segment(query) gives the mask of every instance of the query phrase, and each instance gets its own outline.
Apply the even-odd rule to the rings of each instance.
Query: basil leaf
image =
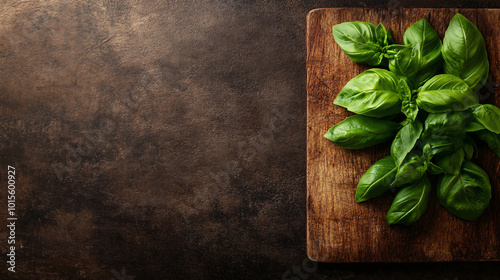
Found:
[[[399,167],[408,154],[414,147],[421,134],[423,129],[423,125],[420,121],[416,120],[416,121],[412,123],[410,122],[403,126],[403,127],[397,134],[391,146],[391,156],[393,157],[397,167]]]
[[[392,30],[388,29],[387,32],[387,45],[391,45],[395,43],[395,41],[392,34]]]
[[[438,155],[434,157],[435,164],[440,167],[442,168],[443,172],[447,174],[458,175],[460,172],[463,161],[464,161],[465,153],[463,148],[462,148],[460,149],[459,149],[454,152],[443,154]]]
[[[395,178],[397,170],[394,161],[390,155],[374,163],[361,178],[357,186],[356,191],[356,202],[362,202],[367,200],[378,196],[390,189],[390,184]]]
[[[399,90],[398,94],[399,98],[403,100],[407,100],[411,101],[413,96],[412,93],[412,92],[407,83],[405,79],[401,78],[399,80]]]
[[[403,37],[405,47],[401,48],[390,46],[394,52],[397,50],[396,54],[389,58],[389,67],[392,72],[399,76],[407,77],[408,82],[412,88],[418,88],[424,84],[429,79],[436,74],[437,71],[440,70],[442,61],[441,52],[442,43],[437,32],[426,19],[421,19],[406,30]]]
[[[454,151],[462,146],[466,135],[464,125],[470,117],[470,113],[466,111],[459,111],[457,112],[449,112],[445,113],[429,114],[425,122],[425,128],[421,136],[422,142],[431,145],[433,154],[446,153],[444,152]]]
[[[457,175],[447,175],[441,176],[438,182],[437,195],[442,205],[449,211],[458,217],[467,220],[476,220],[484,211],[488,205],[491,198],[491,187],[488,176],[480,167],[469,161],[465,161],[462,166],[461,172]]]
[[[475,135],[481,140],[486,143],[491,150],[499,157],[500,157],[500,134],[498,134],[491,132],[487,130],[483,130],[475,132]]]
[[[409,120],[414,121],[415,121],[418,115],[419,110],[417,105],[415,101],[413,100],[408,100],[404,99],[402,103],[401,111],[406,115]]]
[[[383,51],[383,47],[386,46],[387,38],[387,32],[382,32],[381,28],[376,28],[374,24],[365,22],[356,21],[354,22],[346,22],[333,26],[333,31],[334,39],[340,47],[348,56],[353,61],[359,63],[365,63],[371,66],[376,66],[381,64],[384,58]]]
[[[470,89],[466,83],[456,76],[446,74],[442,74],[433,77],[424,84],[419,90],[416,101],[419,107],[431,113],[437,113],[451,111],[459,111],[464,110],[479,102],[478,98],[474,91]]]
[[[397,194],[392,204],[386,217],[388,224],[402,224],[408,226],[416,222],[426,211],[428,206],[431,187],[431,185],[427,177],[424,177],[414,183],[401,189]]]
[[[411,184],[415,182],[424,176],[427,169],[427,165],[426,165],[424,160],[419,157],[420,156],[413,154],[415,155],[409,155],[408,159],[399,167],[395,180],[392,182],[391,187],[397,187],[406,185]]]
[[[486,83],[489,72],[489,67],[488,56],[484,39],[482,35],[475,25],[462,15],[457,13],[451,21],[447,30],[443,41],[442,54],[444,61],[444,72],[459,77],[467,83],[473,91],[480,89]]]
[[[400,89],[399,96],[401,100],[402,98],[402,103],[401,112],[405,114],[410,121],[414,122],[418,114],[419,110],[414,97],[406,81],[406,80],[402,79],[402,77],[399,81]]]
[[[377,41],[380,46],[387,46],[388,44],[388,33],[382,23],[378,23],[380,24],[376,27],[376,33]]]
[[[389,60],[389,69],[398,76],[405,77],[411,76],[417,72],[419,67],[419,63],[421,58],[421,54],[419,52],[420,44],[414,46],[408,45],[392,45],[387,47],[387,51]]]
[[[467,122],[472,118],[472,113],[467,110],[463,111],[452,111],[441,113],[430,113],[427,118],[425,122],[425,128],[433,131],[440,130],[445,131],[448,133],[457,134],[461,134],[465,131],[464,127]]]
[[[429,161],[431,160],[434,154],[433,154],[431,145],[427,143],[427,144],[424,145],[422,153],[422,156],[424,160]]]
[[[349,149],[359,149],[364,148],[381,143],[393,137],[400,125],[400,124],[391,121],[378,119],[360,115],[357,115],[348,117],[344,120],[328,130],[324,137],[334,142],[341,147]]]
[[[467,135],[464,141],[463,149],[464,153],[464,156],[466,160],[471,160],[474,154],[475,150],[477,150],[477,147],[475,142],[473,138],[469,135]]]
[[[464,125],[464,128],[466,132],[475,132],[477,131],[486,129],[484,125],[483,125],[478,121],[474,118],[470,118]]]
[[[425,128],[423,136],[428,137],[428,136],[437,134],[440,135],[445,135],[454,137],[460,135],[464,135],[465,131],[464,125],[467,123],[472,113],[465,111],[456,111],[458,112],[434,113],[429,114],[425,121]]]
[[[480,123],[487,129],[495,133],[500,133],[500,108],[490,104],[486,104],[473,107],[472,112],[476,120]]]
[[[433,150],[432,150],[435,155],[448,152],[453,151],[460,148],[463,144],[463,137],[461,138],[455,138],[449,137],[442,136],[438,137],[435,137],[431,139],[424,141],[424,143],[431,143],[433,146]]]
[[[350,80],[334,100],[334,104],[347,108],[350,111],[359,114],[375,117],[382,117],[394,115],[401,112],[401,102],[398,97],[399,87],[398,81],[395,75],[387,70],[374,68],[362,73]]]
[[[434,60],[440,56],[440,49],[442,44],[437,32],[426,19],[421,19],[408,28],[405,32],[403,36],[403,41],[405,45],[414,45],[421,44],[421,53],[424,54],[423,59],[424,64],[432,63]]]
[[[438,174],[443,173],[443,169],[439,166],[434,164],[431,162],[427,162],[427,170],[430,174],[434,174],[434,175]]]

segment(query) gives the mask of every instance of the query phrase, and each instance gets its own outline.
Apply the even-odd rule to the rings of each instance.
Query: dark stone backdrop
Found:
[[[140,0],[84,1],[0,1],[0,106],[1,206],[6,208],[7,164],[17,169],[16,274],[7,274],[5,261],[0,270],[0,279],[133,279],[183,279],[339,279],[498,279],[499,263],[373,264],[318,264],[307,262],[305,250],[306,145],[305,50],[305,16],[312,8],[341,6],[406,7],[500,7],[499,1],[402,1],[144,1]],[[4,225],[0,233],[1,260],[7,260],[7,231]],[[6,221],[7,213],[1,210],[0,221]],[[306,265],[298,274],[292,269]]]

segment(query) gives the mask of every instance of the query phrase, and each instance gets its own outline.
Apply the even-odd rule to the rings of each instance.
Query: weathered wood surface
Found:
[[[361,150],[345,150],[322,137],[326,131],[352,113],[332,103],[338,93],[349,80],[370,67],[353,63],[334,41],[332,33],[332,26],[341,22],[361,20],[377,24],[381,22],[393,31],[396,42],[401,43],[404,30],[421,18],[427,18],[442,37],[451,19],[458,11],[476,24],[485,38],[489,54],[492,81],[500,81],[500,50],[497,45],[500,34],[500,10],[490,9],[405,9],[398,11],[383,9],[345,8],[312,10],[307,17],[307,160],[307,242],[308,256],[313,260],[325,262],[407,262],[462,261],[498,261],[500,257],[500,216],[499,159],[492,153],[480,146],[480,156],[475,160],[489,174],[493,190],[492,200],[484,214],[475,222],[469,222],[458,219],[440,205],[433,188],[428,212],[412,227],[388,226],[385,217],[394,196],[391,192],[379,198],[359,204],[355,202],[355,188],[360,177],[377,160],[389,154],[390,142]],[[485,102],[500,105],[500,97],[494,83],[490,81],[488,88],[480,94]]]

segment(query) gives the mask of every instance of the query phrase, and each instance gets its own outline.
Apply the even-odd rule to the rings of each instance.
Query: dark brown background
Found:
[[[0,105],[1,209],[6,209],[6,165],[15,165],[17,172],[17,274],[7,274],[5,261],[0,269],[1,279],[126,279],[123,274],[134,275],[136,279],[316,279],[498,279],[499,263],[373,264],[320,265],[294,276],[291,268],[312,264],[305,261],[305,167],[306,163],[305,122],[305,15],[313,8],[338,6],[411,7],[416,5],[432,7],[500,7],[499,1],[365,1],[231,1],[27,1],[4,1],[0,2]],[[0,248],[5,260],[7,230],[1,225]],[[6,212],[1,210],[0,221],[5,224]]]

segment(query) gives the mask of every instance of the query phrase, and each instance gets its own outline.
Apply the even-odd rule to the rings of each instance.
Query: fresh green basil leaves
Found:
[[[463,162],[465,158],[465,152],[463,148],[458,148],[456,151],[438,155],[435,158],[436,165],[440,167],[443,171],[443,173],[447,174],[458,175],[460,171]]]
[[[486,129],[484,125],[483,125],[478,121],[474,118],[470,118],[465,124],[465,131],[468,132],[475,132],[481,130]]]
[[[479,99],[473,90],[463,81],[459,78],[455,76],[447,74],[444,74],[435,76],[429,80],[419,89],[416,101],[418,106],[430,113],[437,113],[451,111],[461,111],[479,103]]]
[[[410,122],[414,122],[416,120],[419,110],[419,109],[416,103],[416,95],[413,94],[406,81],[406,80],[401,78],[399,82],[400,88],[399,96],[402,101],[401,113],[402,112],[407,117]]]
[[[391,184],[392,187],[398,187],[414,183],[425,175],[427,170],[427,166],[424,159],[417,155],[415,154],[409,156],[407,160],[401,165],[397,172],[395,180]]]
[[[365,63],[371,66],[376,66],[382,64],[384,57],[384,48],[393,41],[391,34],[387,32],[381,23],[377,28],[374,24],[364,22],[357,21],[353,22],[346,22],[333,26],[333,33],[335,40],[340,47],[348,56],[353,61],[359,63]]]
[[[403,37],[404,45],[392,45],[387,48],[390,70],[399,76],[406,77],[408,84],[415,89],[421,86],[441,69],[442,65],[441,49],[442,45],[441,40],[437,32],[426,19],[421,19],[406,30]]]
[[[500,134],[498,134],[485,130],[480,130],[475,133],[478,137],[481,140],[486,143],[491,150],[499,157],[500,157]]]
[[[397,134],[391,146],[391,154],[397,166],[399,167],[406,157],[413,149],[423,130],[423,124],[418,120],[414,122],[409,122],[405,125],[401,129]]]
[[[397,168],[392,157],[388,156],[378,161],[370,167],[364,175],[360,179],[356,189],[356,197],[355,195],[356,202],[362,202],[367,200],[378,196],[390,189],[390,184],[395,178],[397,172]]]
[[[333,103],[359,115],[349,117],[329,130],[324,136],[343,148],[360,149],[394,139],[391,146],[390,155],[374,163],[359,180],[356,190],[355,202],[362,202],[381,195],[391,188],[397,188],[397,193],[386,217],[389,224],[412,225],[424,214],[428,206],[431,186],[428,176],[439,176],[437,194],[442,205],[457,217],[468,220],[475,220],[486,210],[491,197],[491,188],[487,174],[478,166],[471,162],[477,149],[472,132],[500,157],[500,109],[490,104],[480,104],[476,93],[486,82],[489,71],[489,64],[485,41],[478,29],[462,15],[457,14],[450,23],[442,43],[437,32],[426,19],[421,19],[405,31],[402,44],[395,44],[391,32],[382,25],[360,22],[347,22],[333,26],[333,34],[336,42],[352,61],[380,67],[370,69],[351,79],[338,94]]]
[[[391,121],[378,119],[360,115],[357,115],[348,117],[344,120],[327,131],[325,137],[343,148],[352,149],[360,149],[375,145],[386,141],[394,136],[401,125]]]
[[[459,112],[449,112],[445,113],[429,114],[425,122],[425,127],[421,139],[424,144],[429,144],[432,148],[433,154],[452,152],[461,147],[466,136],[464,124],[471,114],[465,111],[461,111]]]
[[[359,114],[374,117],[382,117],[394,115],[401,112],[401,101],[398,97],[399,87],[399,82],[396,76],[387,70],[374,68],[366,71],[355,77],[346,84],[334,101],[334,104],[347,108],[350,111]]]
[[[444,73],[451,74],[457,76],[467,83],[470,88],[475,91],[481,88],[487,81],[489,70],[489,64],[485,41],[482,35],[475,25],[461,14],[456,14],[450,23],[443,40],[442,55],[444,59]]]
[[[494,106],[490,104],[485,104],[476,106],[472,107],[472,112],[476,120],[480,123],[487,129],[495,133],[500,133],[500,108]]]
[[[427,177],[423,177],[419,180],[401,189],[397,194],[390,208],[386,217],[389,224],[402,224],[408,226],[414,223],[426,212],[429,202],[429,196],[431,189],[431,185]]]
[[[488,176],[479,166],[469,161],[465,161],[462,166],[461,172],[457,175],[443,175],[439,180],[437,188],[437,195],[442,205],[449,211],[460,218],[473,221],[477,219],[484,211],[490,202],[491,196],[491,187]]]

